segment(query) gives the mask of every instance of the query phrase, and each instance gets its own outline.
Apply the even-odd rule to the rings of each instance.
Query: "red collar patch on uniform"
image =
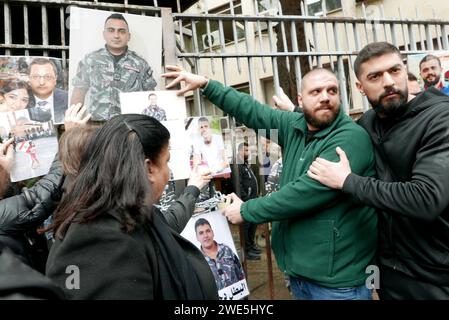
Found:
[[[124,68],[130,70],[137,72],[140,72],[140,70],[133,67],[129,65],[124,65]]]

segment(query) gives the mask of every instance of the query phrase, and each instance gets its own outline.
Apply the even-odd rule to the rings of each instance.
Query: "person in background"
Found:
[[[408,77],[408,90],[410,94],[417,96],[422,90],[417,78],[413,73],[409,72],[407,73]]]
[[[258,182],[256,177],[249,164],[249,145],[246,141],[238,145],[237,156],[237,164],[239,176],[240,188],[240,198],[244,201],[250,200],[258,197]],[[251,260],[260,260],[261,249],[256,244],[255,238],[256,236],[257,224],[245,220],[244,225],[244,232],[245,254],[246,259]]]
[[[442,92],[447,95],[449,95],[449,84],[446,84],[442,76],[442,72],[443,72],[440,59],[436,56],[431,54],[427,54],[419,63],[420,73],[421,76],[424,81],[424,89],[427,90],[431,87],[434,87]]]

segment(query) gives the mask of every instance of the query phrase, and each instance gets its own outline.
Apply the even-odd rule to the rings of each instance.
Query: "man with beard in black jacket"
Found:
[[[350,163],[343,150],[337,147],[337,152],[340,156],[340,162],[334,163],[319,158],[309,167],[308,175],[329,187],[340,189],[357,201],[379,209],[379,246],[380,288],[379,295],[381,299],[449,299],[449,98],[436,89],[432,88],[416,96],[407,94],[407,69],[402,60],[400,52],[395,46],[385,42],[367,44],[359,53],[354,64],[354,70],[358,80],[357,86],[361,93],[367,96],[373,109],[365,113],[359,122],[370,135],[375,148],[378,178],[364,177],[351,173]]]

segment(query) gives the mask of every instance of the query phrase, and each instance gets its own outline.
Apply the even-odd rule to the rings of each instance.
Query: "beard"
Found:
[[[330,109],[331,111],[331,115],[329,116],[325,116],[320,118],[314,115],[314,113],[308,108],[304,106],[302,110],[305,118],[306,122],[315,128],[319,129],[320,130],[325,128],[332,124],[333,122],[336,118],[339,112],[339,108],[334,108],[329,105],[330,104],[324,104],[326,105],[321,105],[315,112],[315,113],[320,110],[323,109]]]
[[[400,116],[404,114],[407,108],[408,94],[408,89],[406,88],[403,90],[392,88],[385,90],[383,94],[379,96],[378,100],[372,100],[368,98],[369,102],[376,113],[384,115],[390,118],[395,118]],[[391,99],[385,103],[381,102],[383,98],[393,93],[398,94],[400,98],[396,99]]]
[[[437,75],[433,81],[428,81],[427,79],[423,79],[424,83],[426,87],[430,87],[435,85],[439,83],[440,81],[440,75]]]

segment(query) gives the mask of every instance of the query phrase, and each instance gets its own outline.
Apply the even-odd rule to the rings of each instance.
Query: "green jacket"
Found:
[[[372,262],[375,255],[377,238],[377,217],[374,209],[354,202],[339,190],[330,189],[307,176],[307,169],[318,156],[337,163],[339,158],[335,150],[338,145],[345,151],[351,164],[352,172],[362,176],[373,176],[375,172],[375,160],[372,145],[368,134],[341,110],[335,121],[328,127],[316,133],[311,141],[306,146],[305,141],[307,125],[303,115],[299,113],[274,110],[268,106],[259,103],[250,96],[211,80],[203,92],[210,101],[249,127],[255,129],[278,129],[278,141],[283,150],[283,170],[280,190],[267,197],[249,200],[241,206],[241,213],[244,220],[256,223],[273,221],[272,236],[272,246],[280,269],[289,275],[309,279],[323,286],[338,288],[362,285],[369,274],[365,273],[367,266]]]

